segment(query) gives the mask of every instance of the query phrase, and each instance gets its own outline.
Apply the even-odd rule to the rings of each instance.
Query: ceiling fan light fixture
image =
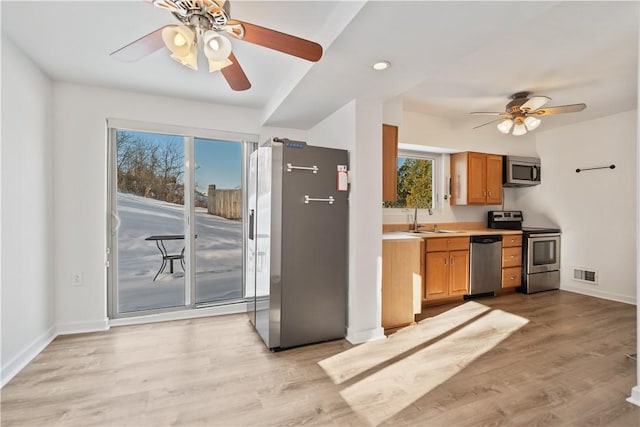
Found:
[[[197,49],[194,48],[191,53],[184,56],[180,56],[173,54],[170,57],[183,65],[194,70],[198,70],[197,59]]]
[[[231,53],[232,47],[230,40],[226,37],[211,30],[206,32],[203,36],[204,47],[203,48],[205,54],[210,61],[223,61],[227,59]]]
[[[507,119],[497,124],[497,128],[500,132],[504,134],[508,134],[510,130],[513,125],[513,120],[509,119]]]
[[[165,27],[162,31],[162,38],[165,45],[172,53],[178,57],[185,57],[190,54],[195,43],[195,33],[192,29],[185,25],[180,26],[171,26]]]
[[[527,130],[524,124],[522,123],[518,123],[514,125],[512,135],[516,136],[520,136],[526,134],[527,132]]]
[[[537,118],[532,116],[528,116],[524,121],[525,126],[528,131],[531,131],[535,129],[540,125],[541,121],[541,120]]]

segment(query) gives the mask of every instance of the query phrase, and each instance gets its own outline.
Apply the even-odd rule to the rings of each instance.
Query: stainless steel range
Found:
[[[521,211],[489,211],[488,216],[488,228],[499,229],[522,230],[523,234],[522,261],[522,282],[519,291],[525,293],[532,293],[560,288],[560,244],[561,230],[556,228],[544,228],[522,227],[523,216]]]

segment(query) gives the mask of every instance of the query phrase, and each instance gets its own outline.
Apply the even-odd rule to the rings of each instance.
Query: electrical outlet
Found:
[[[72,274],[71,279],[71,285],[74,286],[83,286],[83,274],[80,272],[76,272]]]

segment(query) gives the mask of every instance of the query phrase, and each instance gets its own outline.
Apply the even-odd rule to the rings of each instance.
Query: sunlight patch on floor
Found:
[[[414,348],[418,345],[425,343],[438,337],[488,311],[490,307],[474,302],[468,302],[435,317],[424,319],[417,325],[401,329],[387,339],[370,342],[362,344],[323,360],[318,363],[336,384],[340,384]]]
[[[468,302],[435,317],[426,319],[415,326],[405,328],[392,335],[388,339],[362,344],[318,363],[337,385],[352,379],[352,384],[347,384],[339,393],[353,410],[372,425],[378,425],[394,416],[423,396],[461,371],[473,361],[493,348],[516,331],[528,323],[528,319],[499,310],[492,310],[488,307],[475,302]]]

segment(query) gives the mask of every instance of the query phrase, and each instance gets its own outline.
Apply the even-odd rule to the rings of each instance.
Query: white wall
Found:
[[[349,305],[347,339],[354,344],[384,337],[384,332],[381,326],[381,236],[382,220],[380,208],[381,204],[382,133],[382,104],[366,103],[354,100],[337,111],[309,131],[309,142],[314,145],[320,145],[349,150],[350,168],[349,219]]]
[[[9,40],[2,36],[2,135],[1,180],[2,216],[1,222],[2,238],[1,308],[2,340],[2,386],[55,337],[52,270],[53,183],[52,179],[52,85],[48,78]]]
[[[471,125],[453,123],[447,120],[416,112],[404,111],[399,129],[399,143],[427,146],[456,152],[471,151],[503,155],[536,156],[535,135],[531,133],[518,137],[499,133],[494,125],[473,130]],[[487,211],[501,209],[503,205],[471,206],[452,206],[444,198],[449,177],[449,155],[444,153],[435,168],[440,184],[437,188],[438,197],[433,215],[429,216],[426,209],[419,210],[418,219],[420,223],[477,222],[486,222]],[[413,209],[383,209],[383,223],[413,223]],[[519,189],[504,188],[504,209],[516,209],[514,199]]]
[[[562,230],[561,277],[561,288],[599,297],[631,303],[636,302],[636,152],[637,112],[634,110],[537,134],[537,149],[542,161],[542,184],[518,192],[515,202],[525,213],[525,225],[534,226],[558,225]],[[574,281],[571,276],[573,267],[593,268],[599,272],[599,282],[597,286]],[[617,168],[579,172],[574,172],[578,168],[605,166],[615,164]]]
[[[105,256],[107,219],[106,200],[107,157],[106,152],[106,118],[115,118],[260,135],[260,142],[274,136],[305,140],[307,132],[260,127],[260,111],[188,101],[65,83],[54,83],[55,132],[54,137],[54,179],[56,183],[54,214],[55,266],[54,270],[56,321],[60,333],[69,333],[108,328]],[[83,275],[84,286],[71,286],[71,275],[77,271]]]

